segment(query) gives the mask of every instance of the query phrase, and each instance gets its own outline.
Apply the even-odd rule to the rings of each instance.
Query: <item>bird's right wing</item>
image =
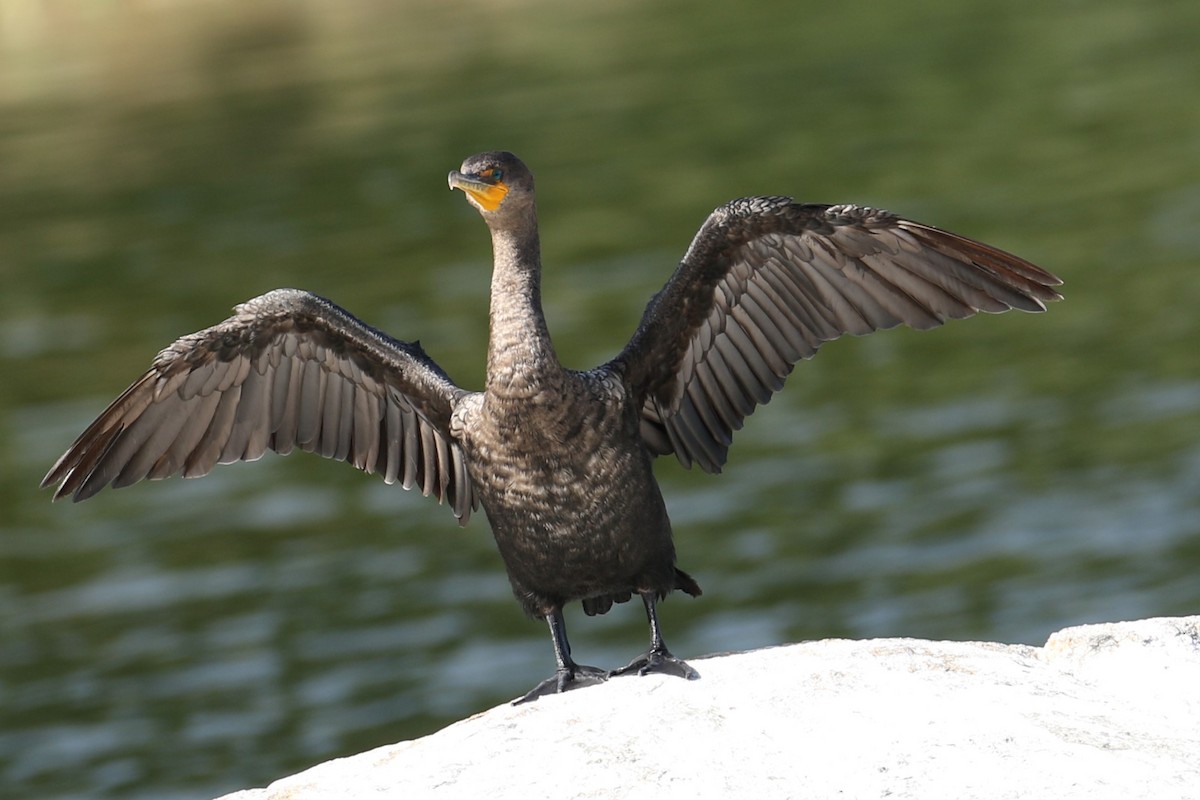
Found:
[[[296,447],[347,463],[447,502],[462,525],[477,506],[461,449],[448,432],[453,405],[465,394],[424,352],[419,344],[395,340],[368,326],[329,301],[303,291],[282,288],[238,305],[233,316],[218,325],[183,337],[159,353],[150,369],[121,395],[80,436],[44,477],[42,487],[58,483],[54,498],[88,499],[106,486],[123,487],[144,479],[205,476],[216,464],[256,460],[269,448],[284,455]]]

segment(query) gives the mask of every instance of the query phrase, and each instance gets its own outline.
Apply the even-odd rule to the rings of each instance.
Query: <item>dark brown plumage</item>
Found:
[[[611,362],[584,373],[563,368],[557,358],[541,311],[539,243],[532,174],[512,153],[494,152],[471,157],[449,179],[481,213],[492,234],[494,260],[486,389],[475,393],[457,387],[417,344],[394,340],[323,299],[298,290],[278,290],[244,303],[225,322],[178,340],[159,354],[151,368],[92,423],[45,476],[42,485],[60,484],[54,496],[85,500],[106,486],[122,487],[146,478],[204,475],[218,463],[258,459],[268,448],[284,454],[298,446],[447,501],[462,525],[480,505],[488,517],[515,593],[525,610],[549,623],[559,669],[523,699],[602,681],[612,674],[636,670],[696,677],[696,672],[668,652],[659,630],[655,603],[676,589],[698,596],[696,581],[676,567],[669,519],[652,471],[653,456],[674,453],[684,465],[719,472],[735,431],[752,411],[782,387],[794,364],[844,333],[860,335],[902,324],[923,329],[982,311],[1043,311],[1060,280],[1025,260],[969,239],[868,207],[798,204],[785,197],[744,198],[719,207],[706,221],[666,286],[652,299],[629,345]],[[565,603],[580,599],[588,613],[602,613],[635,594],[643,599],[651,627],[651,649],[616,673],[578,665],[572,660],[561,613]]]

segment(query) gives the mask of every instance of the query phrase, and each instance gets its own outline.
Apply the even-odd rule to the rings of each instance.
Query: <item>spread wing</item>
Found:
[[[642,436],[656,454],[675,453],[683,464],[718,473],[726,458],[732,435],[751,412],[781,388],[796,361],[812,356],[823,343],[847,334],[861,335],[903,324],[922,330],[979,312],[1044,311],[1045,302],[1062,299],[1053,288],[1062,281],[1033,264],[985,244],[880,210],[858,206],[797,204],[785,196],[737,199],[717,209],[701,228],[673,276],[650,303],[630,344],[608,367],[620,371],[642,405]]]
[[[268,448],[285,455],[296,447],[347,463],[447,502],[464,525],[476,503],[462,452],[448,432],[453,404],[464,394],[417,344],[395,340],[363,323],[333,303],[306,292],[282,288],[238,305],[233,316],[216,326],[183,337],[159,353],[150,369],[121,395],[76,440],[43,479],[42,486],[60,483],[54,496],[85,500],[109,485],[117,489],[144,479],[161,479],[178,473],[191,478],[207,474],[216,464],[258,460]]]

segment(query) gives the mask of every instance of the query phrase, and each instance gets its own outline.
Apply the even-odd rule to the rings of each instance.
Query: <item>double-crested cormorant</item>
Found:
[[[91,424],[45,476],[42,486],[59,483],[55,497],[89,498],[105,486],[122,487],[146,478],[205,475],[215,464],[258,459],[268,448],[284,454],[299,446],[447,502],[462,525],[480,505],[488,517],[516,596],[528,614],[549,622],[558,669],[523,700],[603,681],[613,674],[661,672],[693,679],[698,673],[668,651],[659,628],[655,604],[675,589],[699,596],[698,583],[676,567],[670,524],[651,466],[655,456],[673,453],[685,465],[717,473],[744,418],[782,386],[793,365],[830,340],[905,324],[922,330],[981,311],[1043,311],[1062,281],[1027,261],[984,244],[880,210],[860,206],[800,204],[785,196],[732,200],[710,214],[665,287],[652,298],[633,337],[619,356],[583,373],[561,367],[547,329],[540,301],[540,252],[533,175],[511,152],[490,152],[470,157],[448,177],[450,188],[463,190],[491,230],[494,257],[486,386],[482,393],[459,389],[417,343],[394,340],[323,298],[298,290],[275,290],[240,305],[226,321],[178,340],[158,354],[151,367]],[[615,672],[579,665],[572,658],[561,610],[578,599],[588,614],[600,614],[635,594],[644,602],[651,632],[650,650]]]

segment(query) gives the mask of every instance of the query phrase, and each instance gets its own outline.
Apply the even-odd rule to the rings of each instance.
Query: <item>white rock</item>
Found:
[[[690,661],[703,675],[694,683],[663,676],[628,677],[517,707],[501,705],[431,735],[332,761],[258,789],[227,795],[223,800],[289,800],[343,798],[681,798],[1023,798],[1054,799],[1200,798],[1200,616],[1083,626],[1055,633],[1044,648],[899,639],[863,641],[826,640]]]

